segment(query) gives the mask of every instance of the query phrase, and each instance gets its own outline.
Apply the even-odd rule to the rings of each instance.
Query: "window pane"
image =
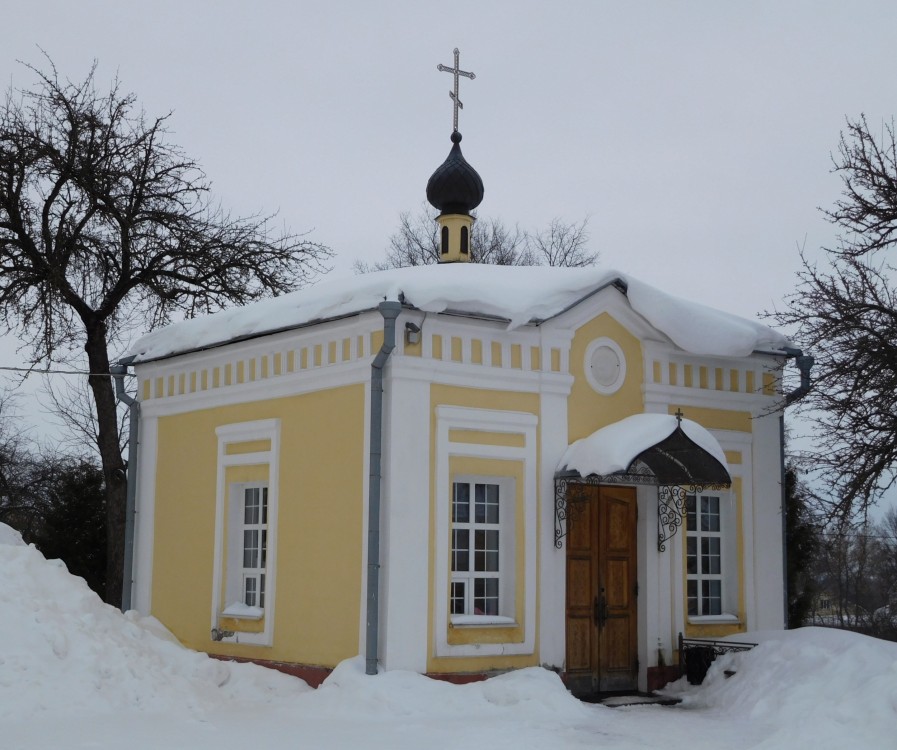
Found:
[[[715,497],[701,496],[701,530],[716,532],[720,531],[719,503],[719,498]]]
[[[465,593],[466,585],[464,581],[452,581],[451,586],[451,593],[450,606],[451,614],[466,614],[465,607]]]
[[[721,604],[721,582],[718,580],[706,580],[702,582],[702,614],[707,615],[718,615],[722,613]]]
[[[244,525],[255,525],[259,523],[259,501],[258,490],[254,488],[245,490]]]
[[[457,571],[466,572],[470,570],[469,541],[469,530],[465,529],[452,529],[452,571]]]
[[[687,538],[687,574],[694,575],[698,573],[697,566],[697,538],[692,536]]]
[[[687,580],[687,593],[688,615],[698,616],[698,611],[697,584],[697,580]]]
[[[474,614],[491,615],[499,615],[498,603],[499,581],[497,578],[474,578]]]
[[[267,487],[263,487],[261,491],[262,495],[262,523],[267,525],[268,503],[268,491]]]
[[[258,606],[263,608],[265,605],[265,575],[264,573],[260,575],[260,583],[259,602]]]
[[[696,509],[695,496],[689,495],[686,499],[686,527],[688,531],[692,531],[696,530]]]
[[[470,520],[470,485],[465,483],[454,483],[453,488],[452,521],[458,523],[468,523]]]
[[[701,539],[701,569],[702,573],[707,574],[719,575],[721,572],[720,547],[720,539],[717,537],[705,537]]]
[[[248,606],[257,606],[257,582],[255,577],[251,576],[244,577],[244,603]]]
[[[495,524],[499,523],[499,486],[494,484],[475,484],[475,523],[484,523]]]
[[[259,542],[258,538],[259,532],[256,530],[244,530],[243,538],[244,542],[243,567],[253,569],[258,567]]]
[[[475,554],[474,557],[474,570],[480,572],[497,572],[499,569],[499,530],[475,530],[474,543]]]
[[[499,571],[499,532],[496,530],[488,530],[485,535],[486,549],[486,571],[495,572]]]
[[[260,568],[266,568],[267,546],[267,530],[262,528],[261,535],[261,559]]]

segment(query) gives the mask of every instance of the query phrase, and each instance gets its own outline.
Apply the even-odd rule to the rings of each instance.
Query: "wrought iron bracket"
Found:
[[[701,494],[707,491],[715,491],[728,489],[730,485],[718,484],[711,485],[692,485],[688,486],[672,485],[658,485],[658,551],[663,552],[666,548],[666,542],[673,538],[686,520],[688,496]]]
[[[583,484],[582,480],[575,481],[565,478],[556,478],[555,483],[555,547],[560,550],[563,546],[563,539],[569,532],[570,526],[574,519],[583,513],[584,504],[589,499],[582,488]]]

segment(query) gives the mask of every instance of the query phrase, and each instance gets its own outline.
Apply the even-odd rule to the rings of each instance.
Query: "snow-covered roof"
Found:
[[[509,329],[554,318],[598,290],[618,280],[622,282],[632,308],[683,350],[699,355],[745,356],[754,351],[779,351],[790,343],[786,338],[766,325],[667,294],[618,271],[589,268],[516,267],[472,264],[447,264],[396,269],[325,281],[306,289],[169,326],[141,337],[127,354],[139,362],[154,360],[239,340],[374,310],[384,300],[398,301],[425,312],[452,312],[507,320]]]
[[[602,428],[585,438],[576,441],[567,448],[558,465],[558,472],[573,471],[584,477],[591,475],[605,476],[617,473],[625,473],[638,456],[669,437],[680,427],[690,440],[713,457],[727,470],[725,454],[718,442],[708,430],[692,420],[684,419],[678,420],[675,415],[655,414],[636,414]]]

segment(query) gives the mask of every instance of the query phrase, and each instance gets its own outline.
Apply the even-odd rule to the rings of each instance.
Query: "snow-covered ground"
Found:
[[[407,750],[473,747],[499,749],[642,748],[737,750],[744,748],[897,749],[897,645],[845,632],[813,628],[785,633],[751,633],[760,644],[755,650],[718,659],[701,688],[676,684],[668,691],[683,699],[679,707],[637,706],[614,709],[580,703],[566,692],[556,674],[540,669],[523,670],[482,682],[458,687],[402,671],[366,677],[359,658],[342,663],[316,692],[300,681],[253,665],[220,662],[180,647],[155,621],[122,615],[102,602],[58,562],[45,560],[34,548],[24,546],[16,533],[0,523],[0,749],[91,748],[225,750],[255,748],[385,748]],[[727,680],[724,669],[737,671]]]

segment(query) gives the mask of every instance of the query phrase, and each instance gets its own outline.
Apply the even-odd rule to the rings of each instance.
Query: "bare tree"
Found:
[[[834,159],[834,170],[842,176],[843,196],[825,215],[841,232],[836,247],[826,249],[827,264],[812,263],[802,256],[803,266],[795,293],[786,298],[785,307],[772,313],[777,322],[794,330],[794,337],[815,356],[814,385],[801,404],[806,414],[815,424],[815,447],[810,458],[828,483],[828,513],[843,520],[864,516],[870,505],[897,482],[897,293],[891,254],[897,241],[897,149],[893,124],[883,129],[880,138],[873,135],[864,116],[848,123]]]
[[[577,223],[566,223],[555,217],[546,229],[526,235],[528,252],[536,259],[533,265],[561,266],[568,267],[584,267],[594,265],[598,259],[598,252],[588,251],[588,217]]]
[[[191,316],[293,289],[319,270],[330,251],[297,235],[274,236],[269,216],[233,217],[209,201],[209,183],[198,165],[168,141],[167,115],[150,119],[137,108],[135,95],[124,92],[115,80],[104,94],[95,85],[95,68],[79,83],[62,80],[51,62],[47,73],[31,67],[37,79],[33,90],[9,91],[0,113],[0,311],[7,328],[27,337],[34,362],[46,363],[75,356],[76,349],[83,346],[90,373],[89,380],[97,421],[97,439],[107,493],[108,545],[107,602],[118,604],[121,598],[125,484],[110,366],[110,348],[117,345],[129,321],[140,319],[143,329],[166,323],[173,314]]]
[[[535,265],[570,266],[591,266],[598,260],[598,253],[588,251],[587,218],[578,224],[568,224],[555,217],[547,229],[532,233],[521,230],[518,226],[508,227],[500,219],[478,218],[474,223],[471,235],[471,262],[498,265],[530,266]],[[440,238],[436,219],[437,211],[425,203],[423,208],[415,214],[407,211],[400,214],[399,229],[392,235],[383,261],[373,263],[355,262],[355,270],[360,273],[411,266],[434,264],[440,261]]]

